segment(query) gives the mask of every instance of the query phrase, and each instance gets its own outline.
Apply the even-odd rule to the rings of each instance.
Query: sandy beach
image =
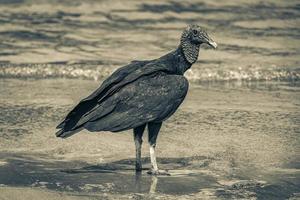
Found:
[[[300,20],[299,3],[295,1],[225,1],[131,1],[83,1],[77,0],[53,1],[19,0],[7,1],[0,1],[0,195],[0,200],[64,199],[300,199],[300,136],[300,111],[299,24]],[[214,51],[206,46],[201,47],[199,59],[185,75],[191,83],[187,97],[176,113],[164,123],[157,144],[158,164],[163,169],[168,169],[171,175],[154,177],[147,175],[146,171],[150,168],[149,152],[146,133],[142,150],[144,171],[140,174],[135,174],[135,147],[131,131],[116,133],[105,132],[93,133],[83,131],[65,140],[55,137],[55,127],[78,101],[90,94],[115,70],[133,60],[144,60],[157,58],[176,48],[183,28],[190,23],[203,25],[218,44],[218,49]]]
[[[144,172],[137,176],[134,171],[135,156],[132,132],[112,133],[108,132],[92,133],[84,131],[65,140],[54,137],[55,125],[74,104],[98,85],[95,81],[62,79],[32,80],[3,79],[1,83],[1,95],[1,110],[6,109],[1,118],[2,124],[0,176],[4,198],[18,194],[8,192],[15,189],[11,187],[16,185],[18,191],[25,190],[28,195],[32,192],[37,195],[45,193],[50,196],[55,191],[72,198],[82,194],[89,196],[106,194],[110,198],[127,198],[131,195],[156,195],[171,199],[178,198],[235,198],[239,197],[248,198],[263,196],[278,198],[289,197],[298,194],[299,174],[299,139],[297,130],[299,130],[299,101],[300,93],[299,86],[288,83],[253,83],[249,85],[200,84],[192,87],[185,102],[177,113],[166,122],[162,129],[157,147],[160,166],[171,171],[171,177],[159,177],[155,180],[145,172],[150,167],[147,142],[143,147]],[[49,194],[45,189],[52,190]],[[56,193],[53,198],[58,198]]]

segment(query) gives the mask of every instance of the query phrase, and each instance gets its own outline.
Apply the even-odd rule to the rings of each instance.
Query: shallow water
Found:
[[[291,197],[299,197],[299,167],[300,143],[299,139],[300,121],[300,83],[282,82],[212,83],[193,84],[185,101],[176,114],[164,124],[158,140],[158,161],[161,168],[168,169],[171,175],[154,178],[145,173],[150,167],[147,142],[144,143],[143,152],[144,173],[134,174],[134,144],[131,131],[113,134],[108,132],[96,133],[81,132],[66,140],[55,138],[55,126],[70,108],[80,99],[95,89],[98,85],[96,81],[65,79],[34,80],[2,79],[0,83],[1,131],[0,149],[1,153],[0,172],[0,183],[4,187],[26,187],[41,188],[74,194],[103,197],[104,194],[112,198],[146,197],[173,199],[221,198],[225,199],[240,198],[279,199]]]

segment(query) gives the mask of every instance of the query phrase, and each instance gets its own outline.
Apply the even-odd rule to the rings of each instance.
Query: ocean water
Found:
[[[295,1],[250,1],[240,1],[232,0],[224,2],[214,1],[187,1],[183,2],[171,1],[130,1],[125,3],[117,0],[109,1],[90,1],[68,0],[61,1],[15,0],[11,1],[1,0],[0,5],[0,51],[0,77],[32,77],[36,78],[53,77],[100,79],[107,76],[118,67],[126,64],[133,60],[143,60],[157,58],[177,47],[182,30],[190,23],[195,23],[205,27],[213,39],[217,42],[219,46],[217,51],[204,47],[200,53],[200,59],[186,75],[192,81],[226,80],[299,80],[299,45],[299,25],[300,21],[299,2]]]
[[[71,199],[249,199],[300,199],[300,156],[300,86],[299,3],[295,1],[190,1],[181,2],[177,1],[92,1],[66,0],[62,1],[0,0],[0,193],[0,198],[17,199],[22,195],[26,199],[66,198]],[[185,74],[191,83],[187,97],[176,113],[164,123],[158,139],[157,152],[159,167],[170,170],[171,176],[150,177],[145,173],[150,166],[146,132],[142,151],[144,171],[140,174],[134,173],[135,149],[131,131],[116,133],[105,132],[97,133],[81,132],[65,140],[54,137],[55,127],[70,109],[99,86],[104,79],[116,69],[133,60],[145,60],[159,57],[177,47],[182,29],[189,23],[196,23],[205,27],[211,36],[218,44],[218,50],[213,50],[205,46],[201,49],[199,61]]]

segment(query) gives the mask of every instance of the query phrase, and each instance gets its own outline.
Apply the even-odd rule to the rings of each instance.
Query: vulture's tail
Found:
[[[69,137],[78,132],[82,130],[84,128],[79,128],[74,130],[68,131],[64,131],[66,130],[62,129],[56,132],[56,136],[58,137],[65,138]]]

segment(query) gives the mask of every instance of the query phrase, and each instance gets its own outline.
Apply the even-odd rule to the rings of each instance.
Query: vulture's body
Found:
[[[206,37],[207,43],[217,46],[199,26],[189,26],[182,35],[181,44],[176,50],[165,55],[158,59],[146,61],[135,61],[115,71],[110,77],[106,79],[98,89],[75,106],[61,123],[56,128],[60,129],[56,134],[56,136],[64,138],[68,137],[81,130],[86,129],[93,132],[98,131],[109,131],[116,132],[130,129],[134,129],[134,135],[137,151],[137,162],[136,164],[137,170],[141,170],[140,155],[141,139],[146,125],[148,125],[151,160],[153,168],[151,172],[154,174],[159,174],[155,158],[154,150],[158,133],[162,123],[165,120],[175,112],[186,96],[188,89],[188,81],[183,75],[186,70],[197,60],[199,49],[201,42],[193,44],[192,41],[184,40],[188,35],[191,29],[196,30],[198,34],[203,33]]]
[[[159,59],[150,61],[135,61],[113,73],[110,77],[103,82],[99,89],[83,100],[69,113],[64,121],[57,127],[62,129],[56,135],[62,137],[67,137],[84,128],[90,131],[109,131],[116,132],[134,128],[151,121],[160,122],[164,120],[176,111],[178,107],[183,100],[188,90],[188,82],[184,76],[182,76],[184,71],[188,69],[191,65],[184,58],[180,56],[180,50],[176,50]],[[185,69],[178,68],[184,65]]]

